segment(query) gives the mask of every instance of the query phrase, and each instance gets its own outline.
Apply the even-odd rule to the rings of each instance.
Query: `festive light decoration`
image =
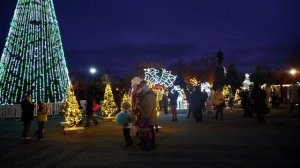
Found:
[[[245,75],[245,80],[243,82],[243,88],[241,89],[245,90],[249,90],[249,86],[254,84],[253,83],[253,82],[250,81],[250,76],[247,72]]]
[[[9,32],[0,62],[0,104],[6,104],[19,103],[25,94],[30,94],[34,102],[58,102],[63,101],[70,82],[62,45],[58,24],[52,0],[18,0],[17,6],[12,20]]]
[[[194,86],[199,86],[200,84],[200,80],[199,82],[196,78],[192,78],[191,80],[190,78],[190,82],[192,85],[192,86],[196,87]]]
[[[79,106],[74,93],[73,87],[74,86],[70,85],[68,90],[66,94],[66,98],[62,106],[61,105],[61,110],[64,114],[65,116],[65,120],[67,124],[68,127],[76,127],[82,118],[81,109],[80,111]]]
[[[112,117],[117,110],[117,107],[115,102],[113,98],[113,95],[112,90],[110,84],[107,84],[105,89],[104,98],[104,99],[101,110],[102,111],[102,115],[106,117]]]
[[[124,101],[125,102],[128,102],[130,105],[131,108],[131,99],[128,94],[125,93],[123,96],[122,101],[122,105]],[[124,109],[120,109],[123,111],[124,111]],[[121,106],[121,108],[122,108],[122,107]]]
[[[212,86],[207,82],[203,82],[205,83],[201,83],[201,91],[205,91],[204,90],[208,93],[210,93]]]
[[[228,98],[230,93],[231,93],[231,89],[232,90],[230,85],[225,85],[223,88],[222,93],[225,98]]]
[[[146,68],[148,69],[144,69],[145,73],[145,78],[143,79],[153,84],[157,85],[155,84],[161,85],[167,88],[168,87],[172,87],[177,77],[176,75],[172,75],[171,72],[164,69],[162,69],[161,73],[160,71],[154,68]]]
[[[237,89],[235,93],[234,100],[236,102],[240,103],[241,99],[240,94],[240,89]]]

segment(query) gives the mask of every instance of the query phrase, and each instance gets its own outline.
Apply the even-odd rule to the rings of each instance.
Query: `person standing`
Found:
[[[205,106],[207,114],[207,119],[210,119],[210,117],[213,119],[212,115],[214,110],[212,105],[211,96],[210,96],[206,99]]]
[[[201,122],[201,123],[203,122],[203,118],[202,111],[205,105],[206,99],[207,99],[206,95],[202,92],[199,90],[201,89],[200,86],[196,86],[194,90],[191,95],[191,99],[192,109],[194,116],[197,122]]]
[[[141,140],[140,144],[142,148],[147,150],[155,148],[155,137],[154,124],[155,126],[157,116],[156,111],[156,96],[154,92],[148,86],[146,81],[141,81],[140,86],[141,84],[141,91],[138,97],[139,106],[141,111],[140,114],[141,125],[140,129],[147,129],[151,132],[148,133],[151,134],[147,137],[143,136],[140,136]]]
[[[168,114],[168,103],[169,105],[168,93],[166,90],[165,93],[164,93],[162,98],[163,110],[165,114]]]
[[[300,115],[300,104],[299,106],[300,100],[300,86],[296,83],[298,82],[294,81],[291,86],[290,89],[290,99],[291,105],[290,107],[289,114],[292,114],[293,112],[294,107],[298,102],[298,112]]]
[[[228,103],[230,108],[230,112],[233,112],[234,102],[234,97],[231,91],[229,94]]]
[[[172,116],[172,121],[177,121],[177,114],[176,110],[177,106],[177,99],[179,95],[179,94],[176,90],[172,90],[170,94],[169,95],[170,102],[169,103],[170,109]]]
[[[252,115],[250,109],[250,97],[249,92],[247,89],[242,91],[240,96],[241,98],[241,104],[243,108],[244,112],[243,118],[244,117],[252,117]]]
[[[44,136],[44,127],[45,123],[47,120],[48,110],[48,106],[44,103],[40,103],[39,106],[39,108],[37,112],[38,129],[37,133],[38,137],[39,140],[43,140]]]
[[[253,99],[254,103],[254,114],[255,112],[259,123],[265,123],[265,114],[268,113],[268,109],[266,100],[267,94],[265,90],[261,89],[259,85],[255,83],[251,94],[251,98]]]
[[[125,147],[128,147],[132,145],[133,144],[132,139],[130,133],[130,129],[133,128],[133,122],[132,124],[133,118],[133,114],[130,110],[131,106],[128,102],[123,102],[121,106],[124,111],[120,112],[122,113],[126,113],[128,116],[128,122],[126,124],[122,125],[122,130],[125,141]]]
[[[26,95],[24,99],[21,102],[21,106],[22,112],[21,119],[23,123],[24,128],[23,129],[22,136],[22,140],[28,140],[32,138],[27,136],[30,128],[31,122],[34,118],[34,113],[33,113],[35,105],[32,103],[32,99],[30,95]]]
[[[214,94],[213,93],[212,102],[213,106],[217,107],[216,108],[216,113],[215,118],[217,121],[220,113],[220,120],[223,121],[223,109],[225,105],[225,102],[224,97],[220,88],[217,88]]]
[[[86,107],[86,127],[89,127],[90,125],[90,120],[91,120],[95,123],[95,127],[98,123],[98,122],[95,118],[93,114],[94,110],[93,112],[94,101],[92,97],[90,95],[87,100]]]
[[[192,112],[191,97],[191,95],[193,91],[194,88],[190,83],[187,87],[186,98],[188,99],[186,99],[188,103],[189,107],[188,105],[188,112],[187,119],[189,119],[190,115]]]

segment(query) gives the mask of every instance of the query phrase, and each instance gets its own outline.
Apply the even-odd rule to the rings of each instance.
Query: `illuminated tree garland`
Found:
[[[61,111],[64,113],[65,117],[65,121],[67,122],[67,126],[69,127],[73,127],[77,126],[80,121],[82,118],[81,110],[79,108],[78,102],[77,102],[72,85],[70,85],[66,95],[66,97],[65,101],[61,107]]]
[[[68,87],[69,82],[70,82],[62,45],[58,24],[52,0],[18,0],[17,6],[12,20],[9,32],[0,62],[0,104],[6,104],[19,103],[25,94],[31,94],[33,101],[38,102],[59,102],[64,100]]]
[[[101,109],[103,116],[108,117],[112,117],[117,110],[117,107],[115,102],[113,98],[113,95],[112,90],[110,84],[107,84],[105,90],[104,96],[104,100],[102,104],[102,108]]]

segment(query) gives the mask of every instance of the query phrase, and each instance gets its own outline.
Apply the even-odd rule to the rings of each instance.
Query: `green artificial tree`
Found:
[[[70,81],[63,50],[59,28],[52,0],[18,0],[17,4],[1,59],[0,66],[0,104],[8,104],[19,103],[25,94],[30,94],[34,102],[60,102],[64,100]]]

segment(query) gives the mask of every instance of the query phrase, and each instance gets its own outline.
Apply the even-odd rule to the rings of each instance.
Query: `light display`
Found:
[[[225,98],[228,98],[230,93],[232,92],[231,86],[229,85],[225,85],[223,88],[222,93]]]
[[[190,78],[190,82],[192,85],[192,86],[196,87],[194,86],[199,86],[200,84],[200,80],[199,82],[196,78],[192,78],[191,80]]]
[[[172,87],[174,82],[175,81],[177,76],[171,74],[171,71],[168,71],[164,69],[162,69],[161,73],[160,71],[154,68],[148,68],[144,70],[145,72],[145,76],[144,80],[145,80],[151,83],[157,85],[155,84],[161,85],[167,88],[168,87]]]
[[[117,111],[117,107],[115,102],[113,98],[113,95],[112,90],[110,84],[107,84],[105,89],[104,98],[104,102],[103,100],[101,108],[102,114],[105,117],[112,117],[115,113]]]
[[[1,59],[0,66],[0,104],[8,104],[19,103],[25,94],[31,94],[33,102],[59,102],[63,101],[70,82],[62,45],[58,24],[52,0],[18,0],[17,6],[12,21]]]
[[[68,127],[76,127],[82,118],[81,110],[79,108],[78,102],[77,102],[72,85],[70,85],[68,90],[66,94],[66,98],[62,106],[61,105],[61,110],[64,114],[65,116],[65,120],[67,124]]]
[[[249,90],[249,86],[253,84],[254,83],[250,81],[250,76],[247,72],[245,75],[245,80],[243,82],[243,90]]]
[[[131,108],[131,99],[128,94],[125,93],[123,96],[122,101],[122,105],[124,101],[125,102],[128,102],[130,105]],[[120,109],[123,111],[124,111],[124,109]],[[121,106],[121,108],[122,108],[122,107]]]

